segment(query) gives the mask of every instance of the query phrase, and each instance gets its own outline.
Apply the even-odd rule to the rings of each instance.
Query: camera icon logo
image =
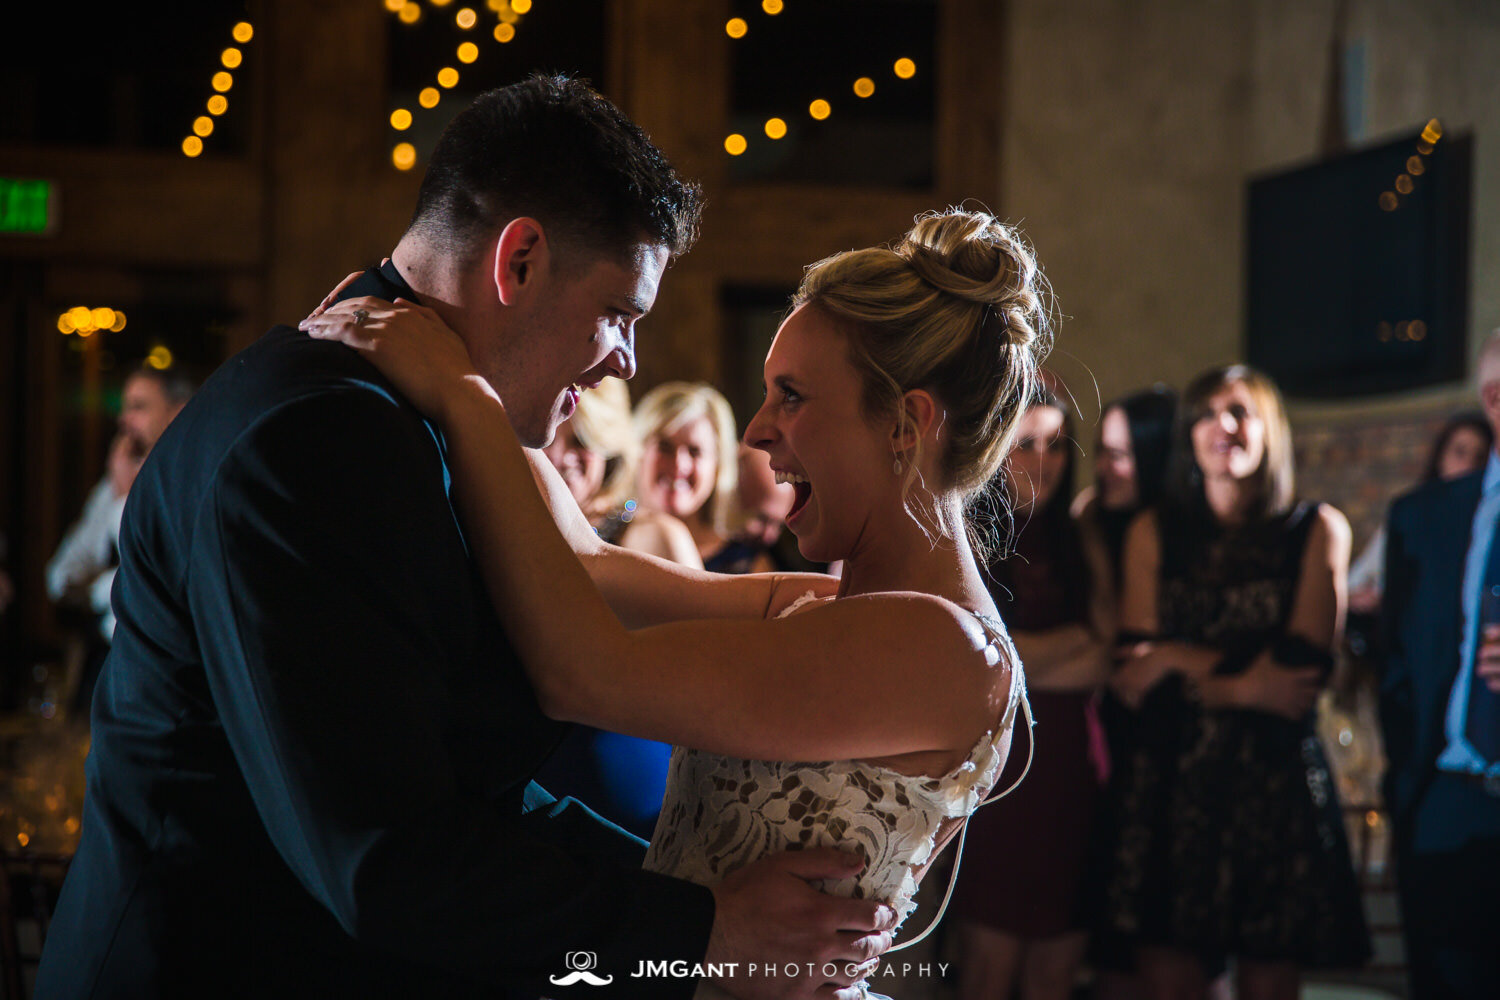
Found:
[[[591,971],[598,966],[598,957],[594,951],[569,951],[565,956],[564,964],[571,971],[561,976],[550,976],[549,979],[552,984],[560,986],[569,986],[582,982],[596,986],[605,986],[613,982],[613,976],[598,976]]]

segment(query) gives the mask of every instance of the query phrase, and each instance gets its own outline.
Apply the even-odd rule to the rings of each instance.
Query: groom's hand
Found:
[[[743,1000],[777,997],[800,998],[834,998],[857,995],[840,991],[860,979],[890,946],[897,915],[890,906],[875,901],[835,897],[811,888],[809,880],[842,879],[855,875],[864,867],[861,858],[828,847],[774,854],[735,872],[714,888],[716,912],[705,963],[733,963],[734,975],[715,980],[719,986]]]

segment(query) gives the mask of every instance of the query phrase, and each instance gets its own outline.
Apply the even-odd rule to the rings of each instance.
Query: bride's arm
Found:
[[[492,388],[475,373],[453,380],[431,379],[436,348],[424,339],[420,347],[384,326],[368,299],[360,301],[372,318],[358,327],[333,309],[311,325],[319,335],[339,338],[366,353],[415,404],[440,422],[448,438],[460,508],[491,597],[549,715],[603,728],[744,757],[803,759],[860,758],[930,750],[964,749],[1002,713],[1010,665],[1001,662],[982,629],[967,614],[924,594],[849,598],[789,618],[690,621],[628,631],[610,609],[571,549],[582,512],[559,501],[562,484],[542,471],[543,490],[563,514],[562,529],[527,481],[533,470]],[[688,598],[702,576],[660,563],[653,586]],[[606,551],[598,540],[584,544],[585,559],[600,559],[603,578],[643,557]]]

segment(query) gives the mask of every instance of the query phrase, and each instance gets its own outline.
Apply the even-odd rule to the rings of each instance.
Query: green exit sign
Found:
[[[53,183],[46,180],[5,178],[0,176],[0,233],[41,234],[49,232],[53,229],[55,220],[55,191]]]

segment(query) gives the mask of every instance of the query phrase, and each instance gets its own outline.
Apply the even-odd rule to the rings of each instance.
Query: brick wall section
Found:
[[[1294,425],[1293,433],[1299,496],[1331,503],[1347,514],[1353,530],[1353,553],[1356,557],[1384,519],[1390,501],[1416,484],[1434,437],[1450,414],[1445,411],[1353,421]]]

